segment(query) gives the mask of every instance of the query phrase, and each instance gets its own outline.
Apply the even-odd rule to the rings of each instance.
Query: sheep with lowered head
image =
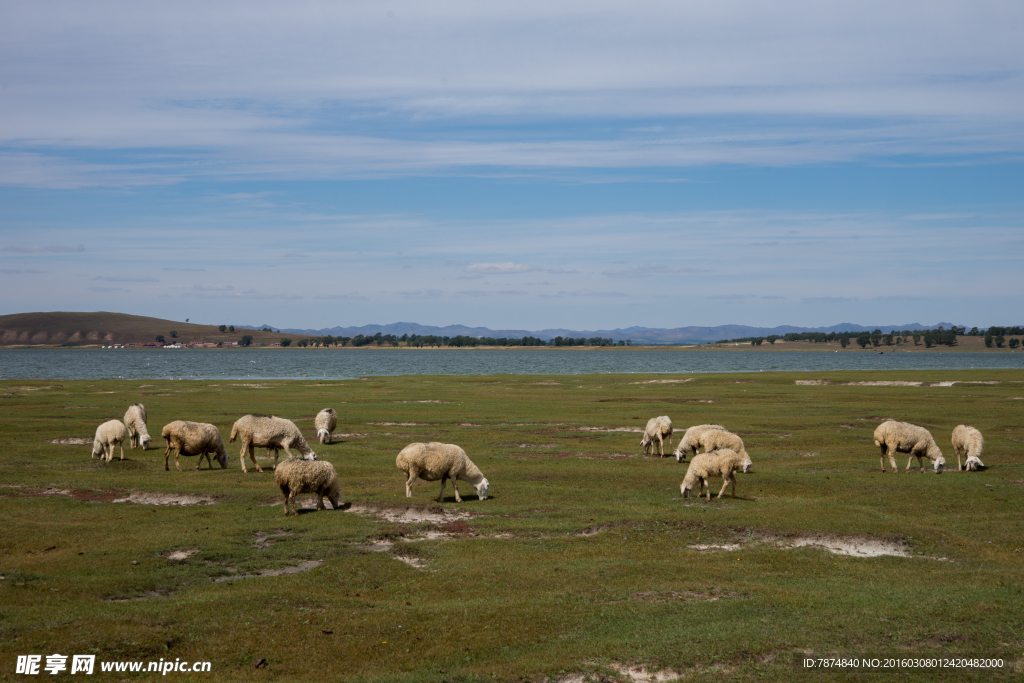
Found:
[[[958,470],[973,471],[985,469],[985,465],[979,460],[984,444],[984,440],[980,431],[970,426],[964,425],[959,425],[952,431],[952,444],[958,458]],[[966,454],[966,463],[961,466],[961,454]]]
[[[317,435],[320,443],[326,444],[330,444],[332,440],[332,433],[337,425],[337,412],[332,408],[325,408],[318,413],[315,418],[314,425],[317,430]]]
[[[151,440],[147,427],[147,414],[145,406],[141,402],[130,406],[126,412],[124,418],[124,424],[126,428],[130,442],[130,446],[133,450],[140,446],[144,450],[148,450]]]
[[[209,453],[215,454],[223,470],[227,467],[228,455],[219,431],[213,424],[178,420],[165,425],[160,435],[168,442],[165,451],[165,471],[169,471],[169,454],[174,451],[177,472],[181,470],[179,456],[199,456],[196,467],[198,471],[204,456],[208,463],[208,468],[212,470],[212,462]]]
[[[926,458],[932,462],[935,474],[941,474],[945,464],[945,460],[929,431],[922,427],[903,422],[888,420],[879,425],[874,432],[874,444],[881,449],[880,461],[882,471],[885,472],[885,457],[887,454],[894,473],[899,471],[893,454],[898,453],[910,453],[906,471],[909,472],[913,458],[917,457],[921,472],[924,472],[923,459]]]
[[[710,430],[720,430],[725,431],[725,427],[718,424],[706,424],[692,426],[686,430],[680,444],[674,452],[677,462],[685,461],[687,452],[692,456],[696,455],[701,446],[700,442],[700,438],[703,433]]]
[[[472,462],[462,448],[456,445],[431,442],[409,444],[397,455],[396,466],[407,474],[406,489],[406,497],[412,497],[412,484],[418,477],[426,481],[441,481],[441,487],[437,502],[443,502],[446,480],[450,479],[455,490],[456,502],[462,502],[457,487],[457,480],[461,479],[473,485],[480,500],[484,500],[488,497],[489,483],[482,473]]]
[[[746,450],[742,439],[737,435],[731,432],[724,430],[708,430],[701,434],[699,442],[706,453],[718,450],[727,449],[734,451],[740,455],[743,459],[743,467],[741,468],[744,473],[749,473],[752,468],[752,462]]]
[[[278,460],[278,449],[283,448],[289,458],[294,457],[288,447],[295,446],[304,460],[317,460],[316,455],[309,446],[298,427],[290,420],[270,415],[248,414],[238,419],[233,425],[229,442],[233,442],[240,437],[242,444],[240,459],[243,472],[247,472],[245,458],[247,452],[258,473],[262,471],[255,458],[254,447],[262,447],[274,450],[275,468]]]
[[[705,486],[707,487],[707,499],[710,500],[711,494],[709,479],[716,476],[723,476],[723,486],[716,498],[721,498],[729,484],[732,483],[732,494],[735,499],[735,473],[744,469],[744,464],[749,458],[730,449],[725,448],[695,455],[691,460],[686,474],[680,488],[683,498],[688,497],[688,492],[699,485],[697,497],[701,495]]]
[[[327,496],[335,510],[339,509],[340,485],[335,469],[331,463],[323,460],[311,461],[298,458],[290,458],[274,468],[274,477],[284,496],[285,515],[298,515],[294,500],[297,494],[312,493],[318,496],[317,510],[326,510],[323,500]]]
[[[110,462],[113,457],[115,445],[120,447],[120,459],[124,460],[123,443],[126,437],[126,429],[124,424],[117,420],[110,420],[98,426],[96,430],[92,450],[92,458],[99,458]]]
[[[654,442],[657,441],[660,456],[664,457],[663,440],[667,437],[671,448],[673,430],[670,418],[666,416],[659,416],[649,420],[647,424],[640,444],[646,454],[653,451]]]

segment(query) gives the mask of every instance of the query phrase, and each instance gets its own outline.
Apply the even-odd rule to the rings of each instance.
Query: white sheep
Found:
[[[667,437],[671,448],[673,430],[670,418],[666,416],[659,416],[649,420],[647,424],[640,444],[643,449],[645,454],[649,452],[653,453],[653,446],[656,439],[658,443],[659,455],[664,457],[663,440]]]
[[[98,426],[96,430],[92,450],[92,458],[99,458],[108,462],[112,461],[115,445],[120,446],[120,459],[124,460],[123,443],[126,437],[126,429],[124,424],[117,420],[110,420]]]
[[[437,502],[443,502],[446,481],[450,479],[455,490],[456,502],[462,502],[457,487],[457,480],[461,479],[473,485],[480,500],[484,500],[488,497],[489,483],[482,473],[472,462],[461,447],[453,444],[431,443],[411,443],[397,455],[396,466],[407,474],[406,489],[406,497],[412,497],[412,485],[417,477],[427,481],[441,481],[441,487]]]
[[[952,431],[952,444],[958,458],[958,470],[975,471],[986,468],[979,458],[984,445],[984,440],[980,431],[970,426],[964,425],[959,425]],[[966,463],[961,466],[961,454],[966,454]]]
[[[317,460],[316,453],[310,448],[298,427],[290,420],[270,415],[248,414],[236,421],[232,427],[229,443],[240,437],[242,444],[240,459],[243,472],[247,472],[245,458],[247,452],[258,473],[262,471],[255,458],[254,447],[263,447],[274,450],[275,468],[278,460],[278,449],[282,447],[289,458],[293,457],[289,447],[295,446],[304,460]]]
[[[318,413],[315,418],[314,425],[317,430],[317,435],[320,443],[330,444],[332,440],[332,433],[337,425],[337,412],[332,408],[325,408]]]
[[[285,515],[298,515],[294,500],[297,494],[312,493],[318,496],[317,510],[326,510],[323,500],[324,496],[328,497],[334,510],[339,509],[340,485],[335,469],[331,463],[323,460],[311,461],[291,457],[275,467],[274,477],[284,496]]]
[[[932,463],[936,474],[942,474],[945,461],[930,432],[925,428],[908,423],[889,420],[879,425],[874,432],[874,444],[881,449],[880,461],[882,471],[885,472],[885,457],[887,454],[894,473],[899,471],[893,454],[898,453],[910,453],[906,471],[909,472],[913,458],[917,457],[921,472],[924,473],[923,458],[928,458]]]
[[[124,418],[124,423],[129,437],[131,450],[133,450],[140,446],[144,450],[148,450],[151,440],[147,427],[147,411],[143,404],[138,403],[130,406],[126,412]]]
[[[223,470],[227,467],[228,455],[221,436],[218,429],[213,424],[178,420],[167,424],[163,428],[160,436],[168,442],[165,451],[165,471],[169,470],[169,454],[174,451],[176,466],[177,471],[181,471],[179,455],[189,456],[198,455],[198,461],[195,469],[199,469],[204,456],[208,463],[208,468],[212,470],[212,461],[209,454],[214,452]]]
[[[680,488],[683,498],[688,497],[688,492],[699,483],[698,498],[702,494],[705,486],[707,487],[707,499],[710,500],[711,494],[709,478],[715,476],[723,477],[723,486],[716,498],[721,498],[729,484],[732,483],[732,494],[735,499],[735,473],[744,469],[746,457],[730,449],[722,449],[695,455],[691,460],[686,474]]]
[[[696,455],[701,446],[700,441],[700,437],[705,431],[714,430],[720,430],[725,431],[725,427],[718,424],[705,424],[701,425],[692,426],[686,430],[682,439],[674,454],[678,462],[685,461],[687,452],[692,456]]]
[[[734,451],[740,455],[743,459],[743,466],[742,471],[746,473],[750,472],[752,468],[752,462],[746,450],[742,439],[737,435],[726,430],[706,430],[699,438],[699,442],[706,453],[718,450],[727,449]]]

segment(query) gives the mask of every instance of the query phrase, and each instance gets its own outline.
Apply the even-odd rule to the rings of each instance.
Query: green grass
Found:
[[[99,659],[210,660],[213,674],[124,674],[134,680],[200,680],[485,681],[539,680],[579,672],[616,679],[614,663],[673,669],[687,680],[846,680],[841,673],[794,673],[793,652],[928,656],[956,653],[1018,659],[1024,647],[1023,541],[1020,526],[1024,511],[1024,377],[1014,371],[937,371],[887,373],[430,377],[294,382],[170,381],[0,381],[0,576],[0,680],[13,680],[17,654],[97,654]],[[194,471],[194,458],[183,458],[183,472],[164,471],[160,428],[174,418],[213,422],[227,440],[233,420],[249,411],[293,418],[312,441],[314,414],[327,405],[339,411],[338,432],[359,434],[314,449],[337,468],[345,500],[363,506],[436,509],[437,483],[418,482],[410,502],[393,459],[409,442],[435,440],[460,444],[490,480],[493,498],[480,502],[464,482],[460,505],[449,490],[443,508],[473,515],[457,524],[398,524],[373,515],[328,511],[285,518],[267,459],[262,473],[242,474],[234,443],[228,469]],[[743,436],[756,471],[739,477],[736,500],[679,499],[685,464],[640,455],[640,433],[577,430],[581,427],[642,428],[649,416],[672,416],[678,439],[687,425],[718,421]],[[880,474],[872,430],[885,417],[928,426],[954,470],[949,434],[957,423],[973,424],[985,433],[985,473]],[[84,437],[137,401],[146,404],[156,448],[108,464],[89,459],[90,446],[57,445],[46,439]],[[810,535],[889,539],[904,543],[913,557],[852,558],[813,548],[782,549],[773,540]],[[218,504],[181,507],[111,503],[131,491],[210,494]],[[841,382],[873,380],[998,381],[949,387],[851,386]],[[295,566],[310,559],[323,562],[308,572],[218,582],[213,579]],[[699,552],[691,545],[741,543],[739,551]],[[451,540],[412,540],[418,533],[453,531]],[[169,550],[200,549],[182,562],[165,558]],[[366,549],[379,538],[394,542],[389,553]],[[821,377],[832,385],[796,386],[793,380]],[[265,549],[256,544],[257,534],[281,534]],[[916,672],[898,680],[935,680],[935,672]],[[421,570],[395,559],[400,554],[426,563]],[[642,383],[652,379],[691,379],[678,384]],[[960,680],[992,678],[993,673],[967,673]]]

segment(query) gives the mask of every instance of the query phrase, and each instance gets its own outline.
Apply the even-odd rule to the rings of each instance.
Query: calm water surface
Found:
[[[654,373],[891,370],[1024,369],[1024,353],[959,353],[779,352],[676,350],[406,350],[325,350],[289,351],[262,349],[202,350],[174,349],[0,349],[0,379],[130,379],[155,378],[206,379],[248,379],[305,378],[347,379],[367,376],[430,375]]]

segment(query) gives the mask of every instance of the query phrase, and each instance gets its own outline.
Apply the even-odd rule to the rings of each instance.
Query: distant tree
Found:
[[[188,319],[187,317],[185,322],[188,323],[189,321],[189,317]]]
[[[985,345],[987,348],[991,348],[993,345],[994,336],[990,333],[985,335],[984,341]]]
[[[161,343],[165,343],[165,339],[163,335],[158,335],[155,337],[155,341]]]
[[[228,331],[233,333],[235,331],[235,327],[232,325],[233,326],[229,326]]]
[[[223,325],[223,324],[218,327],[219,331],[223,333],[224,332],[226,331],[226,325]]]
[[[628,339],[626,341],[626,346],[631,346],[631,341],[632,340]]]
[[[1010,348],[1016,348],[1020,346],[1020,340],[1016,338],[1011,338],[1008,342],[1009,349]]]
[[[997,347],[998,348],[1002,348],[1004,343],[1005,343],[1005,339],[1003,335],[997,335],[994,340]]]
[[[178,333],[176,331],[172,330],[171,332],[170,330],[170,335],[172,338],[176,338],[178,337]]]
[[[871,343],[871,337],[870,333],[864,332],[857,337],[857,344],[863,348],[866,348],[869,343]]]
[[[845,349],[849,344],[849,337],[840,337],[840,341],[841,347]]]
[[[975,326],[976,327],[972,327],[972,328],[968,334],[970,336],[981,336],[979,329]]]
[[[239,346],[247,347],[251,345],[253,341],[252,335],[243,335],[238,342]]]
[[[770,335],[766,337],[766,338],[769,343],[773,345],[779,338],[779,336],[777,335]]]
[[[912,336],[914,343],[914,345],[919,345],[921,340],[921,336],[920,334],[915,332]]]
[[[283,347],[287,347],[291,345],[292,341],[292,339],[285,337],[280,339],[280,345]]]

